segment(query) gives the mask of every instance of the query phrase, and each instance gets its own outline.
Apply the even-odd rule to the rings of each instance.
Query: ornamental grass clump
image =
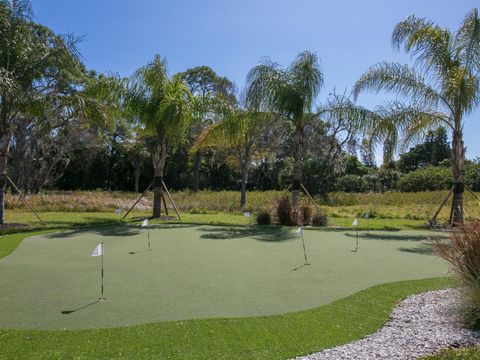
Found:
[[[458,278],[464,287],[464,301],[462,308],[463,315],[466,325],[472,328],[480,329],[480,221],[478,220],[469,224],[460,227],[459,230],[451,234],[449,241],[434,241],[434,248],[437,254],[451,264],[451,270]]]

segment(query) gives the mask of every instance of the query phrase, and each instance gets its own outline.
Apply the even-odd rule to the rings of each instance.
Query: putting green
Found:
[[[304,263],[301,240],[292,229],[276,228],[169,225],[159,225],[149,231],[153,251],[147,251],[147,233],[143,229],[126,225],[43,235],[25,239],[13,253],[0,260],[0,310],[0,328],[77,329],[125,326],[144,323],[199,318],[271,315],[307,309],[333,301],[376,284],[400,280],[427,278],[445,275],[446,263],[433,256],[427,242],[427,236],[442,236],[429,232],[409,231],[360,233],[360,250],[355,253],[355,232],[304,230],[308,259],[312,265],[293,270]],[[105,302],[94,302],[100,295],[100,257],[90,257],[91,250],[101,241],[105,243]]]

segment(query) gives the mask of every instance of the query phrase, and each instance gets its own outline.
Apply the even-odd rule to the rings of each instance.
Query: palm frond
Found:
[[[432,107],[443,103],[443,105],[450,106],[442,97],[438,91],[429,85],[423,77],[407,65],[402,65],[394,63],[383,62],[373,66],[356,82],[353,88],[353,93],[354,99],[357,99],[360,93],[367,90],[372,90],[378,93],[381,91],[387,91],[402,95],[410,100]]]
[[[478,73],[480,70],[480,20],[477,8],[473,8],[466,16],[460,28],[456,34],[456,41],[457,55],[461,62],[467,69],[471,69],[473,73]]]
[[[412,15],[405,20],[397,24],[392,35],[392,45],[398,49],[403,42],[406,52],[412,52],[416,57],[416,64],[421,66],[425,70],[435,70],[437,74],[441,77],[447,76],[449,68],[452,66],[455,60],[454,48],[454,44],[451,33],[448,29],[442,28],[422,18],[418,18]]]

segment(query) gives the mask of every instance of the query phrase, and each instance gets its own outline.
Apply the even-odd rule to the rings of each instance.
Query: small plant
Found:
[[[261,211],[263,212],[258,213],[256,220],[258,225],[270,225],[271,223],[271,218],[270,213],[266,211]]]
[[[280,224],[285,225],[292,226],[290,225],[295,225],[295,221],[293,221],[293,217],[294,213],[289,196],[285,194],[285,195],[281,197],[277,203],[277,217]]]
[[[303,201],[300,205],[299,213],[300,211],[299,217],[302,223],[297,225],[307,225],[311,224],[313,215],[313,209],[312,205],[308,202],[307,201]]]
[[[458,231],[451,234],[449,242],[438,240],[433,243],[434,249],[438,255],[451,264],[451,269],[457,276],[464,286],[465,294],[465,301],[463,309],[464,318],[467,326],[477,329],[480,328],[480,220],[474,222],[460,227]]]
[[[328,225],[328,220],[327,216],[323,213],[318,213],[314,215],[312,219],[312,224],[315,226],[324,227]]]

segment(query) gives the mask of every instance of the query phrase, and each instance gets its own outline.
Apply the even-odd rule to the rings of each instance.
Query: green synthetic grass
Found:
[[[306,311],[277,316],[249,318],[196,320],[150,324],[130,327],[75,331],[5,330],[0,330],[0,359],[7,359],[189,359],[285,359],[350,342],[363,337],[373,332],[383,325],[396,302],[413,293],[444,288],[452,285],[452,280],[445,278],[400,282],[376,286],[330,304]]]
[[[151,322],[200,318],[258,316],[279,314],[309,309],[344,297],[373,285],[393,281],[441,276],[447,268],[445,263],[433,256],[426,239],[440,234],[409,231],[360,233],[360,250],[355,253],[355,233],[311,230],[304,231],[310,266],[292,271],[304,263],[301,239],[290,228],[268,227],[195,226],[174,224],[157,226],[149,231],[153,251],[147,251],[147,232],[136,226],[108,226],[35,236],[24,240],[14,252],[0,260],[0,288],[3,294],[0,298],[0,327],[11,328],[70,329],[124,326]],[[90,304],[99,297],[100,259],[90,257],[91,250],[102,240],[105,244],[105,279],[107,302]],[[67,315],[61,312],[81,309]]]
[[[346,343],[365,336],[383,326],[395,302],[413,293],[443,288],[454,285],[448,277],[423,280],[406,281],[376,286],[329,304],[305,311],[267,317],[193,320],[165,322],[118,328],[67,331],[23,330],[0,330],[0,359],[110,359],[114,358],[133,359],[285,359]],[[368,242],[392,244],[397,243],[402,247],[389,246],[398,255],[409,254],[428,266],[433,258],[428,247],[419,238],[420,233],[415,237],[411,232],[381,232],[373,235],[371,240],[360,237],[360,255],[367,247]],[[250,245],[243,228],[227,228],[221,231],[208,231],[205,240],[216,242],[229,241],[242,243],[242,247]],[[4,256],[27,234],[0,236],[0,250]],[[323,237],[337,232],[305,231],[307,246],[313,243],[312,235],[318,233]],[[90,230],[105,239],[110,239],[111,227]],[[258,243],[276,246],[284,243],[260,241],[272,239],[267,235],[256,233]],[[343,262],[339,261],[337,265],[328,269],[334,279]],[[140,308],[142,296],[138,296],[132,302]],[[36,301],[37,312],[42,312],[41,302]],[[63,233],[54,238],[62,242]],[[11,259],[17,252],[0,261]],[[353,238],[345,236],[350,245]],[[24,251],[20,248],[34,238],[21,245],[18,253]],[[387,234],[386,240],[377,239]],[[76,236],[67,238],[73,242]],[[270,298],[266,302],[272,302],[276,298]],[[89,258],[95,263],[98,258]],[[279,231],[277,227],[268,231]],[[227,234],[232,240],[226,239]],[[314,283],[309,286],[319,286]],[[35,241],[42,241],[37,237]]]
[[[438,354],[420,358],[423,360],[471,360],[480,359],[480,346],[470,348],[466,349],[451,349],[443,351]]]

